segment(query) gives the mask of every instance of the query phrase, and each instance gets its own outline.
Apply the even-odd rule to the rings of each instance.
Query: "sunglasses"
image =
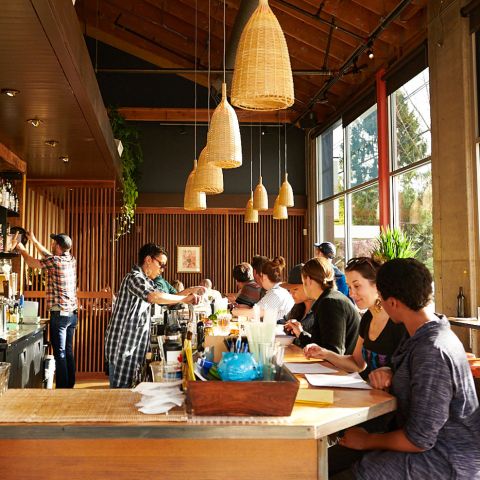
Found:
[[[369,257],[357,257],[350,259],[347,263],[345,267],[345,271],[353,270],[354,268],[358,266],[367,264],[368,265],[374,270],[376,271],[379,267],[380,265],[376,261]]]
[[[156,261],[159,267],[163,269],[165,269],[167,265],[166,263],[162,263],[156,258],[151,256],[152,260]]]

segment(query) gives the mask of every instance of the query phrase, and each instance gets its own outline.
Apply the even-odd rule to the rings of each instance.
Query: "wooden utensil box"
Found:
[[[202,416],[290,416],[299,387],[299,381],[283,365],[277,373],[274,381],[229,382],[219,381],[189,381],[187,388],[187,406],[189,413]]]

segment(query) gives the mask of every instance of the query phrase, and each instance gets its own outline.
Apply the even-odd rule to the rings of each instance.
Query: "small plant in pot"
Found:
[[[371,254],[373,259],[381,263],[397,258],[414,258],[419,250],[413,248],[413,244],[410,238],[399,229],[395,228],[391,229],[388,225],[386,228],[382,228],[380,233],[375,242],[375,246]]]

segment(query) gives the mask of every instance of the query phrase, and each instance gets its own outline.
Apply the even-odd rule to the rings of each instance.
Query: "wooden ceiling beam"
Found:
[[[26,173],[27,165],[25,161],[23,160],[7,147],[2,143],[0,143],[0,171],[8,171],[12,169],[18,171],[22,173]]]
[[[131,107],[122,107],[117,110],[127,120],[135,121],[158,122],[185,122],[192,123],[196,121],[203,123],[208,122],[208,110],[204,108],[197,108],[195,113],[195,108],[153,108]],[[267,112],[261,112],[236,109],[237,116],[240,123],[291,123],[298,113],[291,110],[286,110]],[[210,114],[213,112],[211,108]]]

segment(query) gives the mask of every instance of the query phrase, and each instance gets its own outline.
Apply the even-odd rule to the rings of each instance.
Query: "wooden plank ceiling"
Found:
[[[420,44],[426,37],[426,0],[270,0],[270,5],[282,26],[289,49],[294,77],[296,101],[287,119],[295,122],[313,111],[319,124],[325,121],[348,103],[352,97],[372,83],[376,71],[390,64]],[[208,40],[210,31],[211,71],[218,72],[222,70],[223,36],[223,0],[101,0],[77,0],[76,10],[86,34],[110,45],[148,61],[161,69],[174,69],[177,74],[193,79],[192,69],[208,70]],[[238,28],[237,21],[256,6],[256,0],[226,0],[227,67],[236,47],[231,34]],[[195,18],[198,23],[198,55],[195,59]],[[219,86],[220,72],[213,75],[211,85]],[[197,75],[197,81],[206,85],[206,75]],[[374,59],[369,59],[366,51],[373,47]],[[146,115],[150,121],[155,113],[149,110]],[[161,120],[165,115],[160,108],[157,119]]]
[[[0,141],[9,151],[27,162],[27,175],[31,178],[47,178],[114,179],[118,169],[118,159],[109,123],[77,18],[71,1],[43,0],[2,0],[0,18],[0,87],[19,90],[19,94],[13,97],[0,94]],[[26,119],[39,119],[41,123],[36,129]],[[56,147],[45,145],[46,140],[55,140],[59,142]],[[69,156],[68,164],[58,157]]]

